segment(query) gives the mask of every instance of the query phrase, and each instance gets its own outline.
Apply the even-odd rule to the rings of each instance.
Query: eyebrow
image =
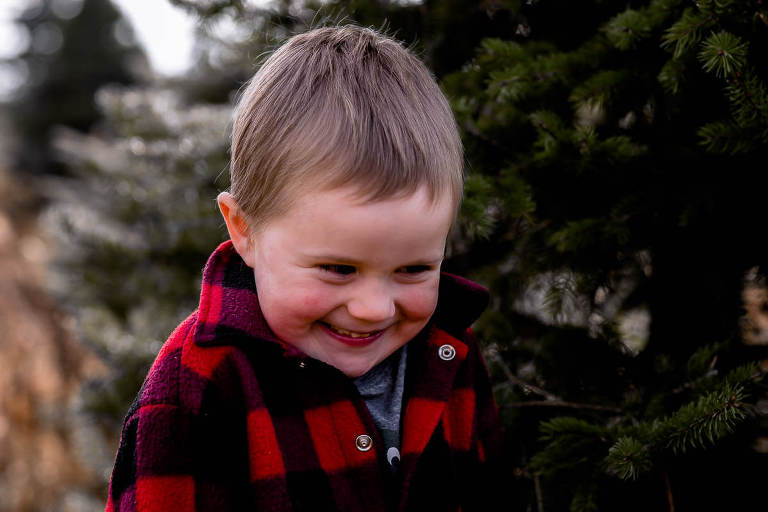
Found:
[[[316,260],[337,262],[341,264],[357,265],[359,266],[362,262],[353,258],[331,254],[315,254],[309,253],[305,255]],[[433,259],[428,258],[415,260],[400,266],[434,265],[435,265],[443,261],[443,256]]]

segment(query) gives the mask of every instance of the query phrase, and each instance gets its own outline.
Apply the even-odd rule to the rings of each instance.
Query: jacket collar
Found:
[[[252,271],[235,251],[231,241],[227,240],[218,247],[209,258],[203,273],[202,288],[194,339],[196,344],[202,346],[229,345],[245,339],[260,339],[276,343],[282,346],[288,355],[300,355],[299,351],[279,339],[273,334],[261,312]],[[486,307],[488,300],[488,292],[484,287],[463,278],[446,273],[441,273],[438,304],[432,322],[440,328],[457,337],[475,321]]]

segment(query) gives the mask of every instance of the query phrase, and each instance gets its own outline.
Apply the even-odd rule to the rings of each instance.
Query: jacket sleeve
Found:
[[[153,364],[137,398],[126,416],[111,478],[106,508],[106,512],[143,512],[166,511],[192,512],[237,510],[242,499],[239,495],[247,485],[248,464],[245,434],[236,415],[240,412],[223,396],[218,381],[211,376],[225,359],[226,349],[198,349],[189,343],[195,319],[194,313],[177,328],[164,345]]]
[[[181,406],[180,399],[184,389],[190,387],[183,380],[182,355],[186,341],[193,331],[197,313],[193,313],[176,328],[157,355],[137,397],[129,410],[124,422],[119,446],[110,482],[106,510],[110,512],[145,512],[165,510],[195,511],[195,484],[193,463],[195,458],[191,448],[195,445],[195,420],[192,413]]]
[[[173,510],[178,511],[195,511],[195,483],[192,452],[189,448],[195,444],[191,438],[193,433],[191,415],[175,405],[154,404],[139,407],[129,414],[125,421],[110,483],[108,500],[106,508],[107,512],[147,512]]]

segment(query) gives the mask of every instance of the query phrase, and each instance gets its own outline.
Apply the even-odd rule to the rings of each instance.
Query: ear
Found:
[[[251,228],[244,213],[242,211],[232,195],[227,192],[223,192],[218,195],[217,199],[218,205],[225,222],[231,240],[236,251],[249,267],[253,268],[254,246],[251,236]]]

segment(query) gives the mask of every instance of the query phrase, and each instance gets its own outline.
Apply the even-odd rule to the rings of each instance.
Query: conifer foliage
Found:
[[[477,330],[491,343],[492,366],[501,377],[498,396],[517,463],[524,503],[539,510],[705,510],[716,505],[730,507],[760,493],[756,474],[765,469],[766,455],[754,449],[755,437],[765,436],[765,420],[752,406],[766,398],[758,362],[766,351],[743,346],[738,328],[741,284],[750,269],[766,269],[766,243],[751,229],[759,229],[763,200],[753,187],[764,184],[768,115],[766,49],[768,45],[768,8],[762,2],[655,0],[642,2],[530,2],[517,38],[485,38],[471,63],[443,80],[462,127],[471,171],[464,208],[464,234],[476,239],[459,265],[490,285],[495,302]]]

